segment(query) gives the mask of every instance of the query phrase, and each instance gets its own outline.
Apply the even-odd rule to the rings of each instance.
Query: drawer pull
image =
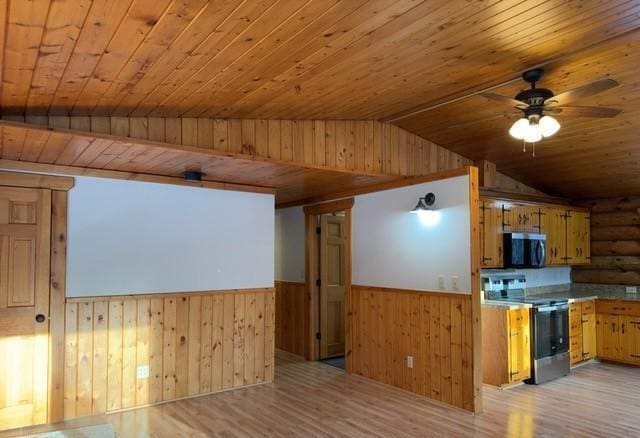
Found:
[[[629,321],[630,324],[639,325],[640,325],[640,321]]]
[[[630,357],[635,358],[640,358],[640,355],[630,354]]]

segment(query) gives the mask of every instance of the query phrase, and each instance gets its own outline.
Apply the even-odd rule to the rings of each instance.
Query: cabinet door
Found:
[[[507,204],[503,210],[504,211],[506,230],[508,232],[522,232],[539,233],[541,228],[540,219],[540,208],[536,206],[520,204]]]
[[[588,360],[595,357],[597,348],[596,345],[596,319],[595,312],[587,313],[582,312],[582,360]]]
[[[555,207],[545,207],[541,209],[541,233],[546,234],[547,242],[547,246],[546,265],[562,265],[566,264],[566,221],[565,216],[566,212],[564,209]]]
[[[530,338],[529,309],[515,309],[509,311],[509,383],[520,381],[530,377],[531,368],[530,355]]]
[[[569,264],[573,265],[586,264],[590,263],[590,217],[588,212],[583,211],[569,210],[567,216],[567,259]]]
[[[620,351],[621,349],[620,359],[626,362],[632,363],[640,365],[640,317],[624,316],[620,317]]]
[[[490,200],[481,201],[481,227],[482,267],[486,268],[503,267],[503,256],[502,203]]]
[[[620,339],[619,335],[620,323],[618,316],[602,314],[597,314],[596,321],[597,343],[597,351],[598,357],[605,359],[620,360]]]
[[[581,311],[581,303],[571,303],[569,309],[569,325],[570,347],[569,345],[570,361],[571,365],[582,361],[582,341],[583,343],[582,334]]]

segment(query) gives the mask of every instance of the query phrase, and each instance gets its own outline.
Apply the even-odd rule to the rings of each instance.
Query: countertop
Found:
[[[552,298],[568,299],[569,303],[585,301],[597,299],[624,300],[625,301],[640,301],[640,295],[636,294],[628,294],[621,292],[604,291],[598,292],[587,291],[583,292],[577,291],[564,291],[562,292],[542,294],[533,296],[537,298],[547,298],[554,299]]]
[[[481,303],[483,307],[499,308],[505,308],[511,310],[526,308],[530,308],[533,306],[529,303],[523,303],[511,302],[492,300],[485,300]]]

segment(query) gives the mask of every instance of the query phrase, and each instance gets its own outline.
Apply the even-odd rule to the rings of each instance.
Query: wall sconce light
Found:
[[[420,222],[424,225],[432,226],[437,224],[439,222],[440,216],[439,212],[431,207],[435,204],[435,195],[432,193],[428,193],[423,197],[419,198],[418,202],[414,209],[410,212],[418,215]]]

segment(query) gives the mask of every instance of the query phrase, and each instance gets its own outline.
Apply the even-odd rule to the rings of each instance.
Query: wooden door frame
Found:
[[[47,423],[63,420],[64,384],[63,380],[64,362],[64,335],[66,280],[66,247],[67,225],[67,192],[73,187],[75,182],[74,178],[68,177],[4,171],[0,170],[0,186],[42,189],[51,190],[51,228],[49,300],[49,345]]]
[[[351,336],[352,332],[350,318],[351,310],[351,210],[354,204],[354,197],[334,201],[310,205],[303,208],[305,215],[305,288],[307,292],[308,304],[306,311],[308,315],[308,329],[305,353],[305,358],[309,360],[319,360],[320,354],[320,345],[316,338],[316,334],[319,324],[319,301],[320,291],[314,280],[314,275],[318,261],[318,244],[316,230],[318,217],[323,214],[341,212],[345,212],[344,229],[344,272],[345,294],[345,313],[344,317],[345,329],[345,369],[348,374],[351,370],[351,349],[352,341]]]

